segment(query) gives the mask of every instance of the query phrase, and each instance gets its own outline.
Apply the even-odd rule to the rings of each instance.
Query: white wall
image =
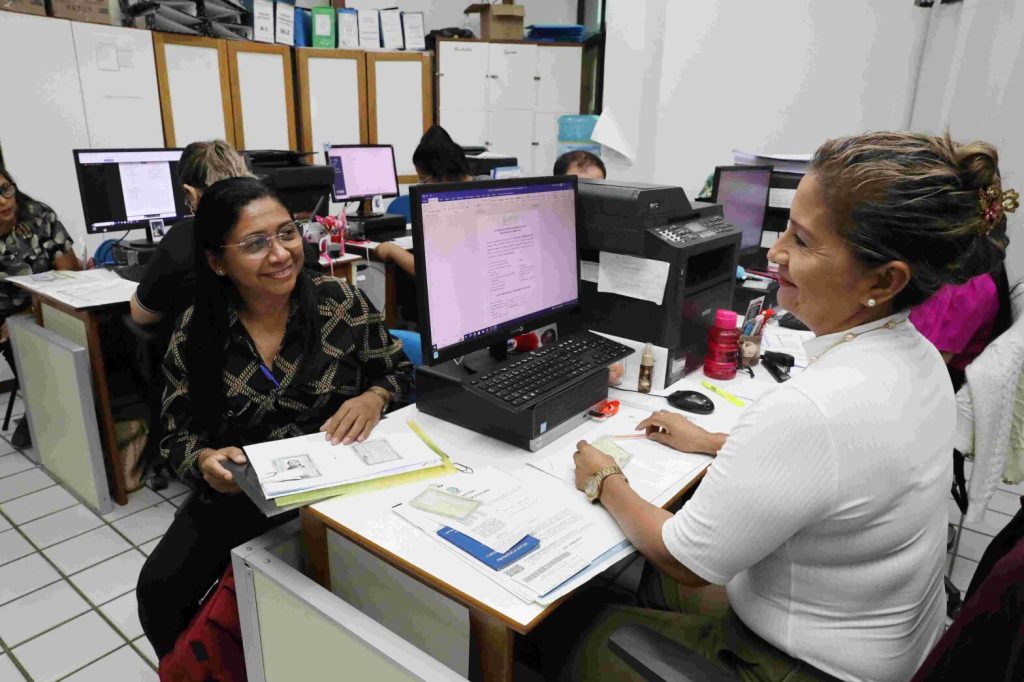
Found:
[[[378,9],[398,6],[403,11],[415,12],[420,11],[424,12],[425,30],[429,31],[452,26],[469,28],[479,37],[479,15],[464,15],[463,11],[468,5],[472,4],[471,0],[402,0],[398,3],[393,0],[347,0],[346,7],[356,9]],[[526,10],[524,25],[539,24],[575,24],[577,17],[577,0],[518,0],[517,4],[524,6]],[[302,7],[320,3],[310,0],[304,0],[299,3]]]
[[[641,5],[630,0],[608,0],[608,41],[604,105],[640,111],[639,120],[630,122],[631,114],[616,115],[621,127],[635,130],[636,159],[631,168],[622,168],[622,177],[681,185],[693,196],[716,165],[731,163],[733,149],[785,153],[812,152],[825,138],[872,129],[903,128],[908,124],[919,51],[923,47],[927,12],[908,1],[876,0],[842,3],[807,0],[767,3],[756,0],[733,0],[729,2],[648,2]],[[646,11],[647,34],[641,43],[628,22],[638,23],[637,13]],[[632,103],[639,92],[644,99]]]

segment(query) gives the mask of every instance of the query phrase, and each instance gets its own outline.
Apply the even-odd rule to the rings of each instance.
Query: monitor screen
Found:
[[[374,196],[393,197],[398,195],[398,183],[393,148],[389,145],[333,145],[326,151],[326,161],[334,170],[333,198],[335,202],[370,198]]]
[[[416,186],[411,189],[418,292],[420,296],[420,324],[427,364],[435,364],[487,346],[570,312],[579,300],[578,250],[576,235],[576,178],[532,178]]]
[[[143,228],[159,233],[167,227],[191,214],[185,202],[185,197],[178,181],[178,163],[182,149],[151,149],[147,150],[75,150],[74,155],[87,232],[98,233]]]
[[[771,166],[733,166],[716,168],[712,201],[722,204],[725,220],[739,229],[742,235],[741,250],[760,249],[768,201],[772,171]]]

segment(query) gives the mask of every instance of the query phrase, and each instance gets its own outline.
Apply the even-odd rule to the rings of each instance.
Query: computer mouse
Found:
[[[699,392],[690,390],[684,390],[675,392],[666,397],[668,401],[672,406],[682,410],[699,414],[711,414],[714,410],[714,404],[707,396]]]

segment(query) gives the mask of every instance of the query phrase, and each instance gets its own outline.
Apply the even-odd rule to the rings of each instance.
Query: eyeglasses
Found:
[[[221,248],[238,247],[244,256],[256,259],[263,258],[270,252],[272,240],[276,238],[284,245],[290,245],[299,240],[301,236],[300,221],[293,221],[282,226],[275,235],[256,234],[248,236],[238,243],[234,244],[226,244]]]
[[[6,199],[9,199],[15,196],[16,192],[16,186],[12,183],[6,183],[0,186],[0,196]]]

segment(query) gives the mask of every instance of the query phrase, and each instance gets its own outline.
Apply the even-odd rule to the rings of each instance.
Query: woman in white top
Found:
[[[730,434],[708,433],[677,414],[657,413],[640,423],[652,439],[681,450],[718,456],[692,498],[675,516],[639,498],[622,474],[598,475],[615,461],[582,441],[575,456],[577,486],[596,485],[600,500],[651,564],[673,583],[691,587],[726,585],[729,609],[714,617],[634,608],[611,608],[589,621],[589,630],[570,657],[568,678],[629,680],[633,674],[607,647],[608,634],[624,622],[642,622],[748,680],[908,680],[942,632],[944,615],[943,570],[955,411],[952,388],[940,354],[907,320],[908,309],[948,282],[961,282],[999,266],[1007,246],[1005,211],[1015,207],[1003,197],[995,149],[984,143],[961,145],[947,139],[908,133],[877,133],[829,141],[820,148],[793,201],[789,226],[768,255],[780,268],[779,302],[817,334],[807,345],[810,367],[752,404]]]

